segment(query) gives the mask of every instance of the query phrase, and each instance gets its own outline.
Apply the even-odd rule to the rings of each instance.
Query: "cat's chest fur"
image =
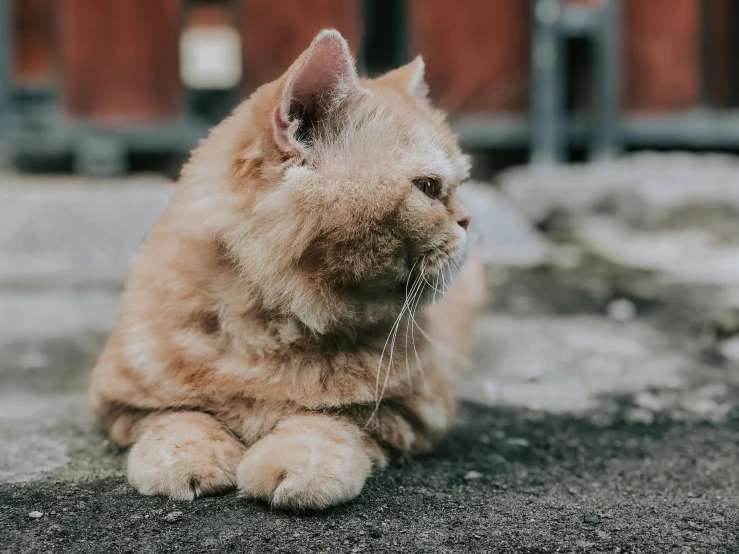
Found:
[[[144,322],[122,328],[120,354],[131,371],[131,379],[156,402],[174,405],[191,405],[210,410],[220,409],[230,401],[260,401],[278,398],[285,402],[310,409],[332,408],[356,404],[371,404],[381,397],[392,398],[408,394],[419,377],[421,358],[425,356],[425,341],[404,322],[394,328],[350,337],[343,333],[316,338],[307,334],[291,319],[266,317],[253,311],[243,311],[232,306],[220,310],[218,329],[207,334],[197,327],[161,330]]]
[[[425,354],[425,342],[404,324],[387,330],[355,333],[339,332],[319,337],[312,336],[291,319],[276,318],[268,320],[248,315],[239,319],[239,325],[231,325],[225,341],[226,346],[213,362],[212,383],[224,392],[238,391],[240,395],[259,400],[277,397],[309,409],[339,407],[354,404],[370,404],[382,397],[391,398],[408,394],[420,371],[419,362],[421,354]]]

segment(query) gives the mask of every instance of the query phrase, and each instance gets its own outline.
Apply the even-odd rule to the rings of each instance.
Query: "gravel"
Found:
[[[165,522],[166,521],[171,523],[175,522],[181,519],[183,515],[181,511],[173,511],[169,513],[164,517]]]
[[[126,484],[123,476],[73,481],[48,479],[34,482],[0,485],[0,552],[11,554],[43,552],[99,553],[103,549],[119,553],[300,552],[346,553],[357,547],[359,552],[522,553],[587,552],[612,554],[617,548],[624,552],[730,554],[739,551],[739,421],[720,425],[699,425],[664,420],[649,427],[618,422],[599,426],[575,417],[464,404],[455,429],[433,454],[411,461],[399,460],[370,478],[358,500],[324,513],[291,514],[272,511],[264,504],[239,497],[236,493],[176,503],[161,497],[142,496]],[[529,449],[511,448],[495,431],[529,440]],[[52,507],[57,515],[45,515],[41,527],[27,515],[41,505]],[[462,477],[474,466],[486,478],[469,481]],[[166,519],[175,510],[183,515],[173,522]],[[476,440],[484,433],[491,437],[488,445]]]

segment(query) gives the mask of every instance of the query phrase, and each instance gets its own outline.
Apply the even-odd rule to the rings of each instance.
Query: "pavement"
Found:
[[[739,553],[739,255],[739,162],[730,157],[647,153],[615,162],[541,169],[522,168],[501,175],[494,183],[471,183],[464,194],[473,211],[477,239],[488,263],[489,307],[479,326],[476,364],[457,386],[462,403],[456,425],[434,453],[414,460],[400,459],[370,479],[358,500],[324,513],[285,514],[232,494],[185,503],[138,495],[125,481],[125,453],[109,444],[90,414],[85,395],[89,371],[116,319],[122,284],[132,254],[170,195],[171,184],[153,175],[97,184],[71,177],[0,175],[0,552],[480,552]]]

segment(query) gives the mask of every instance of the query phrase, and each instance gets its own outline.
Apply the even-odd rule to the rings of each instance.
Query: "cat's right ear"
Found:
[[[319,122],[326,119],[341,101],[354,90],[359,90],[358,78],[353,59],[346,41],[337,30],[324,30],[316,37],[309,48],[290,69],[280,94],[279,103],[273,114],[274,136],[276,144],[283,150],[289,152],[305,153],[310,146],[311,133]]]
[[[425,64],[420,54],[414,60],[407,64],[391,71],[379,77],[378,81],[411,95],[421,102],[428,103],[428,97],[429,89],[424,79]]]

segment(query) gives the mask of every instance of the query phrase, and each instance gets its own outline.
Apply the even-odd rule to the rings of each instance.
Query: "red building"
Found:
[[[133,149],[137,128],[163,129],[161,137],[187,129],[182,145],[203,131],[191,118],[199,78],[205,85],[201,88],[230,88],[233,93],[218,100],[230,105],[261,84],[280,75],[320,29],[333,26],[342,32],[356,51],[361,49],[366,32],[388,32],[378,28],[366,30],[367,10],[404,4],[402,24],[406,38],[396,42],[404,51],[394,57],[399,60],[415,52],[423,55],[427,65],[427,80],[436,103],[454,114],[526,114],[530,100],[532,3],[525,0],[413,0],[403,2],[374,0],[189,0],[11,0],[12,56],[11,80],[19,95],[47,89],[66,122],[78,123],[87,129],[132,129],[121,140]],[[738,97],[736,80],[732,72],[734,29],[739,21],[739,7],[729,0],[621,0],[620,22],[621,107],[628,113],[659,113],[686,110],[699,105],[734,106]],[[588,108],[590,90],[583,46],[574,41],[567,50],[570,109]],[[211,59],[224,62],[198,69],[197,53],[199,48],[214,48]],[[596,5],[609,0],[563,0],[569,4]]]

